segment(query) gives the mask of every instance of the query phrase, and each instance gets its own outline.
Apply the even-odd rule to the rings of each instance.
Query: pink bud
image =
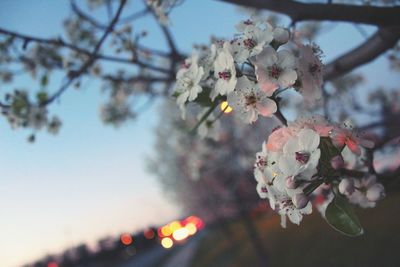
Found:
[[[385,191],[383,185],[379,183],[377,183],[375,184],[369,188],[368,189],[366,193],[366,196],[369,201],[375,202],[384,198],[385,196]]]
[[[292,176],[290,176],[286,178],[285,183],[286,187],[289,189],[293,189],[297,188],[297,184],[295,180],[294,180]]]
[[[331,160],[331,164],[332,168],[336,170],[340,169],[344,167],[344,163],[343,158],[339,155],[334,157]]]
[[[344,195],[348,196],[352,194],[355,190],[354,184],[354,180],[350,178],[345,178],[344,180],[343,178],[339,184],[339,192]]]
[[[309,201],[308,197],[304,194],[302,193],[300,193],[293,196],[292,201],[296,208],[301,209],[303,209],[307,205]]]

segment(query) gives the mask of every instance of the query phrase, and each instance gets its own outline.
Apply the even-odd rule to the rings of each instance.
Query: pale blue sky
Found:
[[[99,83],[89,81],[79,91],[71,89],[64,94],[60,102],[52,107],[52,111],[63,119],[63,127],[56,137],[41,132],[35,145],[25,142],[28,131],[12,131],[4,119],[0,118],[0,218],[0,252],[1,266],[12,267],[35,259],[46,253],[60,252],[64,247],[84,242],[92,242],[106,235],[135,230],[150,224],[162,223],[177,216],[179,212],[163,195],[155,179],[145,171],[145,156],[158,152],[153,150],[154,137],[152,132],[158,120],[156,108],[151,108],[141,115],[138,120],[116,129],[104,126],[98,116],[99,104],[104,97],[99,92]],[[187,1],[172,13],[172,29],[180,49],[190,52],[192,43],[208,43],[210,34],[229,37],[234,31],[234,26],[242,16],[233,7],[214,1]],[[62,21],[70,12],[67,0],[1,0],[0,5],[0,26],[28,34],[50,37],[60,31]],[[327,61],[364,39],[353,28],[343,25],[322,36],[318,43],[324,51]],[[399,84],[399,79],[387,70],[385,62],[381,60],[363,69],[369,79],[368,88],[373,84]],[[137,29],[147,29],[150,33],[145,42],[154,47],[163,48],[165,44],[155,24],[148,18],[133,26]],[[30,80],[23,78],[16,81],[15,86],[31,86]],[[56,74],[49,83],[56,89],[60,78]],[[135,4],[142,1],[131,1],[130,10],[138,10]]]

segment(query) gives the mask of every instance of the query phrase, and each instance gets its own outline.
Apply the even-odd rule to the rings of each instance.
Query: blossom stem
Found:
[[[357,178],[361,178],[365,176],[366,173],[361,171],[352,170],[346,169],[342,169],[341,172],[342,174]]]
[[[228,105],[222,110],[221,110],[217,117],[213,120],[211,122],[212,124],[216,121],[221,118],[221,117],[229,107],[229,105]]]
[[[288,122],[287,124],[287,119],[284,117],[279,108],[278,108],[276,112],[274,114],[277,119],[284,125],[287,126]]]
[[[190,133],[193,134],[196,132],[199,127],[210,115],[218,105],[220,103],[217,101],[216,100],[204,115],[203,115],[199,121],[191,131],[190,129]]]

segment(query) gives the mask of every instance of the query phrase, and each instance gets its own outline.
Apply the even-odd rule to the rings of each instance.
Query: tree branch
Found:
[[[117,11],[116,14],[110,23],[100,39],[94,48],[92,53],[91,54],[91,55],[85,64],[83,64],[81,68],[77,71],[72,74],[74,75],[69,75],[67,82],[64,83],[57,92],[56,92],[40,105],[44,106],[52,102],[60,96],[73,82],[76,79],[83,73],[85,73],[91,65],[95,62],[97,58],[96,55],[99,51],[101,46],[109,34],[111,33],[121,14],[124,6],[126,2],[126,0],[121,0]]]
[[[388,28],[381,28],[372,36],[359,46],[350,51],[336,59],[332,62],[326,65],[325,70],[324,77],[325,81],[332,80],[349,72],[355,68],[367,63],[373,60],[388,50],[395,46],[400,37],[400,27],[392,27]]]
[[[169,73],[169,70],[145,63],[138,59],[133,58],[131,59],[100,54],[98,53],[94,54],[90,51],[72,44],[68,43],[61,39],[50,39],[42,38],[26,35],[0,28],[0,33],[18,38],[23,40],[25,44],[31,42],[35,42],[43,44],[52,45],[59,47],[67,48],[76,52],[82,54],[86,55],[90,57],[94,56],[97,59],[115,62],[120,63],[131,64],[135,64],[141,67],[156,71],[163,73]],[[151,53],[154,51],[150,50],[148,51]]]
[[[317,21],[343,21],[357,23],[361,23],[381,26],[400,25],[400,7],[382,7],[357,5],[335,4],[307,3],[303,3],[290,0],[218,0],[221,1],[253,8],[264,9],[287,15],[294,21],[316,20]]]

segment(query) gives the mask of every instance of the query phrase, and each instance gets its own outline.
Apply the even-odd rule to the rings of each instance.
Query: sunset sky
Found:
[[[25,141],[30,132],[12,130],[4,118],[0,118],[0,263],[1,267],[14,267],[37,259],[48,253],[61,252],[64,248],[84,242],[92,243],[102,237],[140,229],[150,225],[162,223],[181,215],[176,205],[165,198],[154,177],[146,171],[146,159],[154,153],[154,129],[159,119],[156,105],[142,113],[138,119],[117,129],[103,125],[99,117],[99,103],[106,97],[100,93],[98,82],[88,82],[79,90],[70,89],[51,110],[63,119],[63,126],[57,136],[40,133],[35,144],[31,144]],[[235,25],[244,15],[231,6],[215,1],[187,1],[172,13],[172,31],[181,50],[190,52],[192,43],[207,43],[211,34],[228,37],[233,34]],[[65,0],[1,0],[0,5],[0,25],[4,28],[42,37],[54,37],[61,31],[62,21],[70,13],[69,2]],[[363,40],[362,36],[353,28],[342,25],[322,36],[318,43],[326,55],[327,61]],[[377,62],[361,69],[366,75],[368,88],[378,84],[396,85],[400,82],[399,78],[388,70],[386,62],[380,59]],[[150,34],[146,42],[154,47],[162,48],[165,44],[155,24],[148,18],[133,27],[147,29]],[[31,84],[29,79],[16,77],[13,86],[29,88]],[[135,4],[141,5],[141,1],[130,1],[129,10],[141,10]],[[57,88],[60,79],[50,77],[52,85]],[[367,33],[373,30],[366,27]],[[0,89],[1,98],[4,91]]]

